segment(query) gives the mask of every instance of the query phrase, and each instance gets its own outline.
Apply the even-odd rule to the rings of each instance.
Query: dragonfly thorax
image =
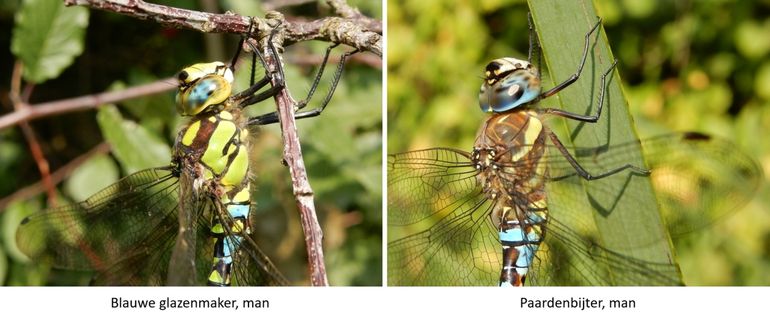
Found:
[[[479,103],[482,110],[486,112],[505,112],[524,104],[535,101],[540,94],[541,90],[541,85],[537,70],[531,63],[513,58],[499,58],[491,62],[486,66],[484,82],[481,86],[479,96]]]

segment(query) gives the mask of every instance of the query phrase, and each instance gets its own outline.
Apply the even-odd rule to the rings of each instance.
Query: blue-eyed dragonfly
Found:
[[[242,113],[243,108],[269,98],[284,87],[283,72],[280,66],[271,70],[257,47],[250,41],[242,39],[230,65],[218,62],[193,64],[178,73],[177,111],[182,115],[191,117],[178,133],[170,166],[143,170],[130,175],[79,203],[49,209],[25,218],[17,231],[17,243],[21,250],[33,259],[51,262],[57,268],[96,271],[92,283],[99,285],[284,285],[288,282],[255,242],[251,227],[254,211],[251,199],[250,142],[249,127],[278,123],[276,112],[250,117]],[[265,76],[255,83],[253,65],[250,88],[232,95],[233,71],[244,43],[249,45],[254,54],[252,64],[258,56],[265,69]],[[354,51],[343,54],[332,81],[332,86],[318,109],[297,112],[297,119],[318,116],[327,105],[338,82],[346,59]],[[319,81],[333,45],[327,49],[325,58],[307,97],[300,104],[300,109],[308,102]],[[269,35],[266,52],[274,59],[279,57],[273,42],[278,26]],[[265,90],[272,78],[278,82]]]
[[[678,268],[673,260],[651,261],[630,256],[628,250],[604,248],[597,236],[574,224],[592,224],[593,214],[612,213],[600,210],[591,201],[591,193],[587,194],[589,207],[571,191],[573,186],[590,185],[592,190],[619,197],[635,197],[635,193],[607,178],[623,176],[628,180],[653,178],[662,207],[674,212],[688,211],[703,218],[680,223],[673,217],[667,220],[672,232],[687,232],[707,224],[731,211],[750,198],[758,185],[761,175],[756,163],[728,142],[697,133],[672,134],[609,146],[566,148],[541,120],[544,116],[557,116],[584,122],[597,122],[601,114],[607,77],[614,69],[614,62],[602,75],[596,115],[585,116],[557,109],[535,107],[536,103],[561,91],[579,78],[586,60],[591,35],[600,26],[599,22],[586,34],[583,56],[576,73],[569,79],[546,91],[541,91],[539,71],[532,65],[532,44],[528,61],[506,58],[497,59],[487,64],[479,98],[481,108],[492,114],[482,123],[472,151],[449,148],[435,148],[390,155],[388,162],[388,223],[392,238],[389,242],[388,281],[393,285],[560,285],[679,285]],[[627,249],[640,248],[669,239],[666,233],[660,233]],[[644,151],[647,166],[633,165],[631,160],[641,147]],[[549,211],[555,201],[563,203],[562,211]]]

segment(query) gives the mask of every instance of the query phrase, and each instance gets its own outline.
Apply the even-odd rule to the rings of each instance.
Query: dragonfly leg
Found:
[[[295,119],[300,119],[318,116],[321,114],[330,101],[337,86],[341,78],[341,75],[347,58],[360,51],[357,49],[352,51],[344,53],[341,57],[333,78],[330,89],[319,107],[311,110],[299,112],[295,115]],[[324,69],[330,55],[332,49],[340,44],[335,43],[327,48],[324,59],[315,78],[306,98],[298,103],[296,110],[299,110],[307,106],[315,91],[320,82]],[[277,112],[273,112],[250,118],[249,121],[249,125],[265,125],[279,122]]]
[[[579,121],[595,123],[600,118],[603,107],[606,89],[607,88],[606,81],[606,77],[613,71],[617,64],[617,59],[615,59],[611,66],[605,72],[602,76],[600,82],[602,87],[600,90],[599,100],[597,106],[597,111],[596,115],[582,115],[558,109],[552,108],[548,108],[541,110],[541,113],[547,114],[551,114]]]
[[[647,169],[641,168],[631,164],[626,164],[622,166],[608,170],[608,171],[596,174],[590,173],[584,169],[570,153],[554,133],[548,133],[549,137],[555,146],[559,151],[576,171],[579,176],[586,180],[594,180],[603,178],[628,170],[636,174],[644,175],[648,175],[652,172]],[[564,178],[563,176],[558,178]]]
[[[247,89],[233,96],[233,99],[238,102],[241,108],[257,103],[261,102],[269,98],[274,96],[285,87],[285,80],[281,66],[277,66],[276,75],[272,76],[264,57],[258,48],[251,41],[246,41],[254,52],[252,61],[251,86]],[[254,83],[254,76],[256,57],[258,57],[265,68],[265,77]],[[272,30],[268,40],[268,48],[271,53],[273,58],[278,59],[278,54],[273,41],[274,37],[280,27],[278,26]],[[270,83],[271,78],[275,78],[275,83],[268,89],[256,94],[255,93]]]
[[[590,37],[593,32],[596,31],[601,23],[601,17],[597,22],[585,36],[585,41],[582,58],[577,70],[577,71],[566,80],[561,83],[553,88],[542,93],[538,98],[543,99],[549,97],[559,92],[573,83],[578,80],[585,64],[587,58],[587,54],[589,49]]]
[[[528,61],[530,64],[534,64],[537,71],[537,77],[541,79],[541,67],[540,46],[537,40],[537,33],[534,27],[534,21],[533,23],[531,12],[528,12],[528,18],[529,38]],[[535,56],[538,60],[534,60]]]

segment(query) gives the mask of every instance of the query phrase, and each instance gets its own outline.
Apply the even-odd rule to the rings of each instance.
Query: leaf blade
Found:
[[[592,231],[602,246],[640,260],[676,266],[670,240],[661,219],[656,198],[649,178],[622,173],[596,182],[583,181],[583,189],[570,190],[578,197],[582,197],[582,211],[575,211],[574,205],[554,197],[549,204],[552,214],[563,222],[569,222],[575,214],[592,215],[592,224],[588,226],[577,224],[570,225],[586,231]],[[549,76],[554,78],[551,88],[575,72],[580,62],[586,34],[599,20],[590,1],[528,1],[538,35]],[[599,122],[593,124],[557,118],[551,125],[566,146],[611,146],[615,144],[634,141],[638,138],[617,73],[613,71],[608,77],[607,93]],[[585,115],[596,115],[602,74],[611,66],[614,59],[600,25],[599,34],[592,34],[586,63],[580,78],[572,85],[560,92],[551,100],[544,102],[545,106],[557,106],[561,109]],[[645,168],[641,148],[629,160],[630,164],[641,168]],[[666,273],[671,280],[682,281],[678,269]],[[621,185],[616,193],[603,191],[606,185]],[[631,274],[627,272],[613,272],[610,267],[610,275]],[[634,278],[614,277],[618,280],[625,281]],[[552,187],[565,187],[560,184]],[[544,88],[550,84],[546,81]]]
[[[12,53],[23,62],[25,67],[24,78],[28,81],[39,83],[57,76],[73,62],[74,58],[82,53],[85,30],[88,24],[89,11],[83,7],[66,8],[62,2],[43,0],[25,0],[16,16],[15,24],[11,46]]]

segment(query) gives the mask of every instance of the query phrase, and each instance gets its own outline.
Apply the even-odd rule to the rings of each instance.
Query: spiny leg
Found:
[[[603,178],[628,170],[636,174],[644,175],[648,175],[652,172],[650,170],[641,168],[631,164],[626,164],[622,166],[608,170],[608,171],[597,174],[592,174],[585,170],[570,153],[554,133],[550,132],[548,134],[550,139],[554,145],[570,164],[575,169],[577,174],[584,179],[589,181]],[[557,177],[556,180],[565,178],[572,175],[565,175],[567,176]]]
[[[230,69],[234,71],[235,71],[235,66],[242,50],[242,47],[245,41],[250,37],[253,27],[254,21],[250,17],[250,22],[249,27],[247,31],[247,35],[246,36],[242,36],[240,40],[239,41],[236,51],[230,63]],[[251,84],[253,84],[253,72],[252,75],[252,80]]]
[[[581,61],[576,72],[566,80],[561,83],[553,88],[544,92],[540,94],[539,99],[543,99],[551,96],[555,94],[577,81],[581,73],[586,62],[588,52],[590,43],[590,37],[593,32],[596,31],[601,23],[601,18],[589,31],[585,36],[585,40],[583,52]]]
[[[537,40],[537,33],[534,27],[534,21],[533,23],[531,12],[528,12],[529,43],[528,56],[528,62],[531,64],[535,64],[537,71],[537,76],[540,80],[541,76],[541,69],[542,71],[540,52],[540,46]],[[533,59],[537,57],[537,60]]]
[[[607,87],[606,81],[606,77],[613,71],[617,64],[617,58],[602,76],[600,82],[601,86],[599,98],[597,106],[597,111],[596,115],[583,115],[566,111],[560,109],[550,108],[541,109],[541,113],[555,115],[579,121],[595,123],[600,118],[603,107],[603,104]]]
[[[251,86],[247,89],[233,96],[233,99],[238,102],[241,108],[263,101],[275,95],[285,87],[285,82],[282,68],[278,65],[276,80],[275,84],[269,89],[256,94],[255,93],[271,82],[272,76],[266,61],[259,49],[251,42],[247,40],[245,42],[250,46],[254,53],[252,60]],[[257,82],[254,82],[255,63],[258,56],[265,69],[265,76]],[[277,25],[272,31],[268,39],[268,47],[274,58],[278,59],[278,54],[273,42],[274,37],[281,25]]]
[[[295,119],[300,119],[314,117],[321,114],[330,101],[341,78],[341,75],[347,58],[360,51],[357,49],[352,51],[344,53],[341,57],[333,78],[330,89],[319,107],[308,111],[299,112],[295,115]],[[305,99],[298,103],[296,110],[299,110],[305,107],[310,100],[319,84],[332,49],[340,44],[336,43],[327,48],[323,61],[316,76],[309,92]],[[263,125],[277,123],[278,121],[278,117],[277,112],[273,112],[251,118],[249,119],[249,125]]]

